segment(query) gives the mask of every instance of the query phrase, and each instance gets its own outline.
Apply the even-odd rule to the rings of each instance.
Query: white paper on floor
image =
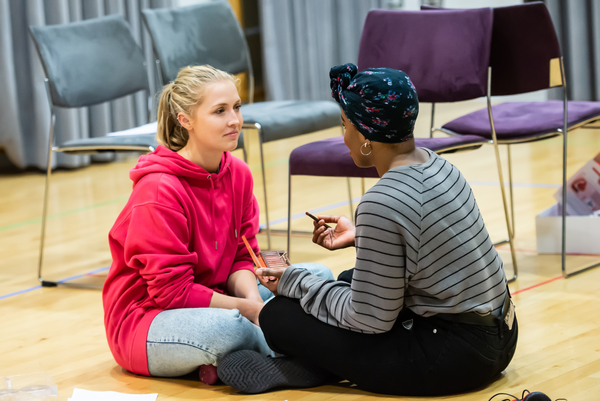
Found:
[[[72,401],[156,401],[158,395],[157,393],[149,394],[129,394],[110,391],[92,391],[76,388],[74,389],[72,397],[67,400]]]

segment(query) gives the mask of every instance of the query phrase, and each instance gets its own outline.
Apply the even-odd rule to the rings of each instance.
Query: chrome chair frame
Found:
[[[54,146],[55,107],[52,101],[49,85],[49,80],[46,76],[44,80],[48,103],[51,113],[49,133],[47,170],[46,174],[43,203],[40,240],[40,246],[38,262],[38,280],[42,287],[55,287],[59,285],[71,287],[79,287],[95,289],[102,289],[101,285],[82,283],[75,283],[45,280],[42,274],[45,239],[47,215],[48,211],[48,192],[52,171],[52,155],[56,152],[64,152],[72,154],[93,154],[105,151],[132,152],[141,152],[145,153],[155,151],[153,146],[126,145],[104,146],[97,146],[92,149],[84,147],[66,147]],[[148,115],[150,117],[150,106]]]
[[[569,129],[568,124],[568,115],[567,84],[563,57],[560,57],[560,71],[562,82],[560,86],[563,91],[563,126],[556,131],[522,139],[497,140],[493,119],[491,97],[492,66],[488,71],[488,80],[487,107],[492,135],[492,143],[494,147],[503,201],[504,211],[507,222],[507,228],[510,227],[507,240],[502,241],[493,245],[511,244],[511,257],[513,258],[514,276],[509,282],[514,281],[517,277],[518,271],[512,244],[515,234],[515,220],[511,156],[510,149],[511,144],[527,143],[563,135],[562,176],[562,199],[567,199],[567,179],[566,175],[567,155],[567,135],[569,131],[579,128],[598,128],[589,126],[600,119],[595,118],[584,121],[574,125]],[[561,272],[563,277],[567,278],[599,266],[600,263],[592,264],[570,273],[566,269],[566,203],[563,200],[561,218]],[[508,210],[499,151],[499,145],[507,145],[508,180],[510,203],[510,215]],[[457,133],[447,129],[433,127],[433,107],[432,110],[431,138],[436,130],[451,135],[458,135]]]
[[[52,94],[51,85],[55,84],[51,80],[52,74],[57,74],[55,70],[48,71],[47,57],[51,58],[56,53],[45,53],[51,50],[42,50],[47,43],[43,41],[43,33],[40,39],[40,30],[30,26],[30,32],[45,74],[44,81],[47,99],[50,111],[50,123],[48,139],[48,153],[41,223],[40,246],[38,264],[38,280],[43,287],[54,287],[60,285],[75,287],[96,288],[101,288],[101,285],[82,283],[68,283],[63,280],[53,281],[44,279],[42,272],[46,230],[48,215],[49,189],[52,172],[52,159],[53,153],[58,152],[73,154],[94,154],[107,151],[122,152],[150,152],[154,150],[154,140],[148,141],[148,136],[140,136],[120,137],[120,140],[107,140],[103,141],[98,138],[68,141],[61,145],[54,145],[54,129],[56,120],[54,96],[58,96],[56,103],[64,108],[85,107],[144,91],[147,97],[148,117],[150,118],[151,105],[150,90],[147,76],[143,76],[129,87],[116,83],[112,89],[119,88],[119,90],[111,91],[112,95],[105,94],[73,102],[73,98],[68,101],[60,98],[65,94],[59,92]],[[112,24],[110,29],[124,29],[120,34],[124,36],[115,39],[124,46],[130,46],[127,50],[131,55],[132,63],[139,63],[132,67],[133,64],[127,66],[129,74],[136,74],[141,71],[145,74],[146,63],[142,59],[141,51],[138,46],[139,52],[132,50],[131,46],[137,46],[126,22],[120,17],[104,17],[106,21],[101,24]],[[89,20],[77,24],[92,24],[96,30],[105,26],[100,26],[98,21]],[[59,26],[54,26],[47,29],[63,29]],[[119,48],[118,51],[124,52],[123,48]],[[130,142],[126,141],[134,139]]]
[[[501,194],[503,201],[504,211],[508,235],[507,239],[494,243],[494,247],[509,243],[511,255],[511,259],[513,266],[513,277],[507,280],[508,283],[514,282],[518,276],[518,266],[513,242],[514,236],[514,219],[512,173],[511,166],[510,151],[508,157],[509,194],[511,201],[511,214],[508,213],[505,189],[503,184],[504,182],[495,128],[494,126],[491,105],[491,80],[492,68],[488,67],[487,91],[486,100],[488,113],[492,134],[492,139],[489,143],[494,145],[494,148],[500,185]],[[439,131],[456,137],[457,133],[441,128],[434,127],[435,109],[435,103],[432,103],[430,126],[430,138],[433,138],[434,132]]]

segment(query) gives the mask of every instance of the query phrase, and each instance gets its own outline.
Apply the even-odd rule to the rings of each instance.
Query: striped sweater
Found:
[[[470,186],[458,169],[428,149],[431,158],[424,164],[395,167],[388,171],[363,197],[356,211],[356,260],[351,285],[342,281],[324,280],[292,266],[286,269],[277,288],[280,295],[298,299],[306,312],[331,325],[365,333],[382,333],[390,330],[402,308],[407,307],[417,314],[427,317],[440,313],[457,313],[474,312],[484,315],[492,313],[499,316],[506,292],[506,281],[502,262],[490,239]]]

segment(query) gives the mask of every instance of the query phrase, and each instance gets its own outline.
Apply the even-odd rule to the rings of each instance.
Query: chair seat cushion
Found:
[[[243,105],[241,110],[245,125],[257,123],[261,125],[263,142],[268,142],[300,135],[334,127],[341,127],[341,112],[339,106],[334,101],[269,101]]]
[[[415,138],[415,147],[423,147],[431,150],[439,154],[448,153],[463,150],[472,150],[480,147],[486,143],[490,143],[490,141],[479,136],[471,135],[465,135],[463,136],[456,136],[433,138]]]
[[[492,106],[492,110],[495,128],[499,142],[532,138],[557,131],[563,126],[563,101],[547,101],[545,102],[509,102]],[[446,124],[441,128],[460,134],[478,135],[490,139],[492,138],[487,108],[484,108],[461,117]],[[600,102],[580,101],[569,101],[568,106],[568,126],[572,127],[580,123],[600,117]]]
[[[156,148],[158,145],[155,134],[142,134],[138,135],[132,135],[110,136],[80,139],[67,141],[55,147],[55,151],[75,154],[94,153],[98,151],[150,151]]]
[[[361,168],[356,166],[341,136],[313,142],[303,145],[293,150],[290,156],[289,163],[290,175],[302,175],[336,177],[378,178],[376,168]],[[425,147],[437,153],[442,153],[466,148],[470,149],[479,147],[489,141],[479,136],[453,136],[455,137],[432,138],[415,138],[416,147]]]

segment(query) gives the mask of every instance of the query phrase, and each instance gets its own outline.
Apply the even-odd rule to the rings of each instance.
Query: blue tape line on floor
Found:
[[[110,269],[110,267],[104,267],[89,272],[84,274],[80,274],[56,281],[59,283],[62,283],[83,277],[87,275],[95,274],[100,272],[105,271]],[[38,289],[43,288],[39,285],[30,288],[3,295],[0,295],[0,300],[14,296],[32,291]]]
[[[37,286],[26,289],[3,295],[0,296],[0,300],[3,299],[17,295],[35,290],[41,288],[41,284]]]

